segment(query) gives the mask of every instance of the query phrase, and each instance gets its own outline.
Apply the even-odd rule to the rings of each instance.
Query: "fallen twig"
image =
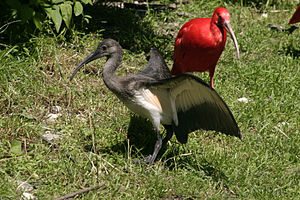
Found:
[[[56,200],[63,200],[74,197],[75,196],[89,191],[100,188],[101,187],[106,184],[105,183],[104,181],[102,184],[101,182],[98,186],[94,186],[86,188],[83,189],[69,194],[63,196],[55,199]]]
[[[10,24],[16,23],[22,21],[20,20],[14,20],[16,21],[9,22],[6,24],[0,27],[0,34],[4,32],[8,27]]]
[[[128,162],[130,159],[130,142],[128,138],[127,140],[127,154]]]
[[[279,128],[277,127],[273,127],[286,137],[288,138],[290,137]]]
[[[268,12],[273,13],[277,13],[286,12],[290,12],[290,10],[271,10]]]

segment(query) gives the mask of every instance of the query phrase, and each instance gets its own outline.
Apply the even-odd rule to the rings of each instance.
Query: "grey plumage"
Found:
[[[104,66],[103,73],[103,79],[107,87],[131,110],[137,114],[150,119],[157,134],[157,141],[155,145],[153,154],[148,156],[145,161],[151,163],[154,161],[162,145],[168,141],[172,136],[174,131],[179,142],[187,143],[188,133],[200,129],[218,131],[241,138],[240,131],[234,118],[231,112],[226,104],[214,89],[213,89],[202,80],[194,75],[184,74],[176,77],[172,77],[170,71],[166,65],[163,58],[160,53],[156,48],[151,48],[149,61],[144,69],[135,74],[130,74],[126,76],[117,76],[115,72],[118,66],[121,64],[123,53],[122,47],[115,40],[109,39],[105,39],[98,45],[97,49],[86,58],[74,71],[70,79],[72,79],[82,66],[100,57],[107,57],[107,61]],[[163,124],[167,132],[166,137],[162,140],[160,133],[160,124]]]

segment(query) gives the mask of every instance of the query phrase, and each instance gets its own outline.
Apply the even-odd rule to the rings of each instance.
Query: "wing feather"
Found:
[[[148,84],[152,88],[167,89],[172,99],[175,99],[175,103],[177,114],[178,124],[173,127],[177,138],[180,142],[185,143],[187,142],[188,133],[200,129],[209,130],[213,130],[225,133],[225,134],[235,136],[241,138],[240,130],[230,110],[226,104],[214,89],[213,89],[201,79],[191,74],[182,74],[182,75]]]
[[[164,60],[160,52],[157,48],[153,47],[152,47],[150,51],[150,58],[147,64],[144,69],[137,73],[139,74],[143,74],[150,77],[154,78],[155,80],[159,80],[169,78],[171,77],[171,73]]]

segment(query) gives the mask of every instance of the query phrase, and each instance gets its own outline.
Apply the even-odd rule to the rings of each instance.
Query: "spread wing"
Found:
[[[171,73],[164,60],[160,52],[154,47],[150,49],[150,58],[145,68],[138,73],[138,74],[142,74],[153,78],[156,80],[159,80],[169,78],[171,77]]]
[[[152,92],[156,94],[169,96],[174,101],[177,115],[178,123],[173,123],[173,128],[177,138],[182,143],[187,143],[188,133],[200,129],[216,131],[241,138],[240,130],[229,108],[216,91],[199,78],[190,74],[182,74],[182,75],[168,79],[150,83],[148,87]],[[168,98],[157,97],[160,99],[166,99]],[[155,92],[157,91],[165,91],[163,92]]]

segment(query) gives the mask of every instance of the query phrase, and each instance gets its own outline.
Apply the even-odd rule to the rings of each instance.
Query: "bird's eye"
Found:
[[[102,50],[105,50],[103,51],[107,50],[107,46],[105,45],[103,45],[102,48]]]
[[[218,24],[223,24],[223,20],[224,21],[222,17],[219,15],[218,18]]]

